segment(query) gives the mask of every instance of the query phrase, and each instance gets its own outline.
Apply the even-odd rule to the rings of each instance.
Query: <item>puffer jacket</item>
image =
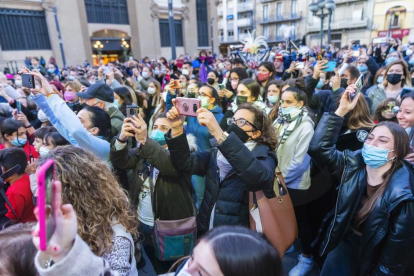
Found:
[[[131,169],[133,173],[131,183],[130,181],[129,195],[133,205],[138,206],[139,194],[144,181],[149,175],[150,164],[160,171],[154,187],[155,211],[155,218],[163,220],[176,220],[190,217],[195,214],[195,207],[191,195],[192,188],[191,179],[191,175],[178,172],[174,167],[171,162],[168,151],[152,139],[148,138],[144,146],[139,148],[137,147],[129,149],[128,144],[122,150],[116,150],[115,145],[116,138],[114,138],[111,143],[110,157],[113,164],[122,169],[129,170]]]
[[[215,205],[215,210],[213,226],[226,225],[240,225],[248,227],[249,223],[248,197],[249,191],[258,191],[263,190],[264,194],[269,198],[275,197],[273,186],[274,174],[277,163],[277,158],[275,153],[266,145],[259,144],[251,151],[246,147],[234,133],[230,133],[226,140],[217,147],[214,147],[209,150],[201,152],[190,153],[188,145],[184,134],[171,138],[171,133],[167,131],[166,138],[173,165],[180,171],[185,173],[206,176],[205,190],[203,199],[197,221],[198,229],[202,234],[209,230],[210,215]],[[233,168],[221,182],[219,178],[219,170],[216,157],[218,149],[233,167]]]
[[[362,230],[361,253],[361,266],[359,270],[359,275],[408,275],[408,270],[412,269],[414,262],[414,198],[413,194],[414,186],[414,168],[408,162],[404,161],[403,165],[396,170],[391,177],[383,194],[366,220]],[[319,124],[311,141],[308,153],[321,168],[327,166],[331,173],[336,173],[341,180],[338,189],[338,196],[332,219],[320,248],[320,256],[327,254],[337,246],[345,236],[360,205],[361,198],[366,191],[367,179],[366,167],[360,150],[354,152],[347,150],[343,152],[336,150],[335,145],[343,121],[342,117],[325,113]]]

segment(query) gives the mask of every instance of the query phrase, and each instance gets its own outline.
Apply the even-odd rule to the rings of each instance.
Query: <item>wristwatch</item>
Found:
[[[225,141],[229,135],[228,133],[224,131],[222,134],[222,136],[218,139],[217,144],[219,145]]]
[[[119,138],[120,134],[120,133],[116,136],[116,140],[121,143],[123,144],[127,142],[127,138],[126,140],[122,140]]]

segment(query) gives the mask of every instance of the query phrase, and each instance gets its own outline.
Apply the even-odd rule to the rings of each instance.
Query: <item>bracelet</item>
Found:
[[[31,125],[31,124],[27,126],[25,126],[26,129],[34,126]]]
[[[227,138],[229,135],[225,130],[222,134],[222,136],[218,139],[217,144],[219,145],[223,143]]]
[[[116,137],[116,140],[121,143],[123,143],[123,144],[127,142],[127,138],[126,140],[122,140],[118,137],[121,135],[119,133]]]

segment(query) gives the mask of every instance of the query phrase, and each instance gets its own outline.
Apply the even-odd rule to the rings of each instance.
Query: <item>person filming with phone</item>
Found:
[[[336,142],[347,113],[354,109],[363,95],[359,92],[351,102],[349,95],[356,93],[356,86],[352,85],[347,88],[341,99],[339,107],[334,114],[325,113],[321,119],[310,144],[308,153],[319,167],[327,167],[331,174],[338,175],[338,196],[334,213],[330,213],[332,219],[325,220],[329,225],[322,226],[324,237],[320,244],[319,251],[320,256],[327,256],[321,275],[403,275],[412,269],[414,261],[414,219],[413,170],[404,159],[409,151],[409,139],[405,130],[396,123],[388,122],[383,122],[373,127],[366,138],[362,150],[353,151],[347,150],[343,151],[337,150]]]
[[[143,244],[146,253],[149,257],[157,273],[165,273],[173,263],[162,261],[157,258],[152,235],[154,228],[154,220],[165,220],[170,221],[184,219],[195,216],[196,210],[192,200],[191,191],[191,175],[176,170],[171,162],[165,139],[165,133],[170,130],[171,124],[167,119],[165,113],[158,115],[153,124],[151,134],[148,138],[147,131],[147,125],[140,114],[136,113],[125,119],[120,134],[111,141],[111,162],[116,166],[122,169],[132,170],[132,179],[130,183],[129,195],[133,205],[137,207],[138,218],[140,222],[139,230],[145,237]],[[130,137],[134,137],[136,141],[132,145]]]
[[[196,113],[197,119],[199,124],[206,127],[217,142],[217,146],[205,151],[191,153],[186,139],[183,124],[176,105],[167,113],[167,117],[171,123],[172,128],[165,136],[173,165],[179,172],[206,176],[205,191],[197,219],[198,231],[201,235],[214,227],[221,225],[241,225],[249,227],[249,216],[248,197],[249,191],[256,191],[263,190],[266,196],[270,198],[275,196],[273,189],[274,172],[277,164],[277,158],[274,151],[277,146],[277,135],[268,118],[263,111],[255,107],[250,102],[239,106],[230,120],[231,123],[226,131],[222,130],[213,113],[205,108],[199,108]],[[172,103],[178,104],[175,98]]]

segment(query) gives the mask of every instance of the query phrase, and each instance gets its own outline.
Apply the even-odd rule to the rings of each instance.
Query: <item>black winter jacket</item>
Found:
[[[148,138],[144,146],[140,147],[130,148],[127,146],[120,150],[116,150],[115,145],[116,137],[111,142],[110,156],[111,162],[119,168],[127,170],[132,169],[132,178],[129,189],[129,196],[134,206],[138,206],[139,202],[139,195],[144,181],[149,176],[150,164],[159,170],[159,174],[156,181],[154,189],[155,209],[154,211],[156,219],[165,220],[175,220],[187,218],[195,215],[196,212],[191,195],[192,188],[191,183],[191,176],[177,172],[171,162],[168,151],[152,139]],[[130,141],[128,143],[130,147]]]
[[[365,222],[362,231],[360,275],[407,275],[414,261],[414,176],[413,169],[409,163],[405,162],[393,173],[381,198],[376,203],[374,208]],[[320,248],[320,256],[327,254],[337,246],[345,236],[360,205],[361,198],[366,191],[367,179],[366,167],[360,150],[354,152],[347,150],[343,152],[336,150],[335,146],[340,128],[343,122],[343,118],[335,115],[331,115],[326,113],[321,120],[311,141],[308,153],[321,168],[327,166],[331,173],[336,173],[341,180],[338,189],[338,195],[334,214]]]
[[[274,174],[277,163],[277,158],[275,153],[266,145],[259,144],[251,151],[242,143],[234,133],[230,133],[227,139],[217,147],[214,147],[207,151],[191,153],[186,139],[185,134],[172,138],[170,131],[166,135],[166,139],[170,153],[172,162],[176,169],[185,173],[206,176],[205,190],[199,213],[197,220],[198,224],[198,229],[202,234],[209,230],[209,225],[211,213],[215,204],[214,226],[225,225],[238,225],[249,227],[248,192],[263,190],[266,197],[270,198],[275,197],[273,186]],[[233,168],[221,182],[219,179],[219,170],[216,157],[219,149],[224,156]]]

